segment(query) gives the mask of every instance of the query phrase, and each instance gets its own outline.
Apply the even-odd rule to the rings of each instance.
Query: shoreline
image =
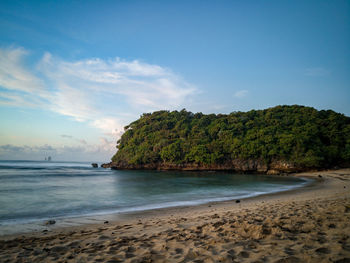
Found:
[[[291,192],[300,190],[304,188],[310,189],[308,188],[315,186],[318,182],[320,178],[307,178],[307,176],[294,176],[296,177],[300,177],[305,180],[301,185],[285,190],[278,190],[275,192],[264,193],[246,197],[230,198],[226,200],[213,200],[190,204],[182,204],[169,206],[149,208],[126,211],[106,212],[77,215],[57,217],[51,217],[39,219],[33,219],[28,221],[16,222],[0,225],[0,240],[27,234],[32,235],[39,234],[47,230],[47,232],[73,229],[80,227],[84,228],[92,225],[101,224],[107,221],[114,223],[118,223],[122,220],[131,220],[149,215],[155,216],[164,214],[177,213],[188,210],[198,210],[205,209],[209,206],[223,204],[235,204],[236,200],[239,200],[243,202],[254,200],[258,200],[266,196],[282,195]],[[294,174],[274,175],[268,175],[264,174],[264,176],[275,177],[290,177]],[[47,224],[45,223],[51,220],[55,220],[55,224]],[[225,171],[218,171],[219,173]]]
[[[301,188],[243,199],[238,203],[231,201],[214,202],[195,206],[176,207],[151,210],[110,218],[108,223],[100,222],[78,226],[62,227],[57,224],[47,227],[50,231],[0,236],[0,261],[15,262],[24,256],[33,261],[55,262],[59,259],[69,262],[81,261],[86,262],[148,262],[181,262],[200,260],[197,262],[216,262],[220,260],[224,262],[260,262],[275,262],[285,260],[279,262],[336,262],[343,259],[350,259],[350,227],[348,223],[350,219],[350,169],[343,169],[287,175],[315,179],[315,182]]]

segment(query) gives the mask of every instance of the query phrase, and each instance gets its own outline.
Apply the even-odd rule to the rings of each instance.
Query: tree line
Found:
[[[233,112],[229,114],[211,114],[193,113],[185,110],[177,111],[158,111],[151,113],[145,113],[137,120],[125,127],[125,132],[117,143],[117,152],[112,158],[112,163],[124,165],[136,165],[165,163],[176,164],[193,163],[201,165],[223,164],[236,159],[246,160],[257,159],[264,160],[267,164],[273,160],[283,160],[291,162],[300,167],[311,168],[327,167],[350,162],[350,118],[342,114],[329,110],[319,110],[309,107],[294,105],[292,106],[278,106],[263,110],[253,110],[246,112]]]

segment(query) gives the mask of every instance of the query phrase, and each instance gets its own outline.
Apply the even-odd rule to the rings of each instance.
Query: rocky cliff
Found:
[[[275,160],[268,164],[261,160],[233,160],[232,162],[223,164],[216,164],[206,165],[191,163],[178,164],[166,163],[162,163],[142,164],[114,163],[112,162],[101,165],[101,167],[105,168],[109,168],[119,170],[162,170],[167,171],[167,170],[190,171],[231,171],[243,173],[255,173],[268,174],[275,175],[273,174],[291,173],[314,170],[317,168],[312,168],[300,167],[290,162],[284,161],[280,161]],[[323,168],[319,168],[316,170],[320,170],[328,168],[335,168],[333,167],[325,167]],[[344,167],[349,167],[349,165],[343,164]]]

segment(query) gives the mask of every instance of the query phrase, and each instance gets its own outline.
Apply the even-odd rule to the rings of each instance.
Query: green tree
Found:
[[[295,105],[291,106],[278,106],[263,110],[254,110],[247,112],[233,112],[227,115],[221,114],[208,114],[198,113],[194,114],[185,110],[177,111],[158,111],[151,113],[145,113],[137,120],[125,127],[125,132],[117,144],[117,153],[112,157],[112,161],[118,166],[170,163],[179,164],[190,163],[203,165],[229,163],[236,159],[245,160],[257,159],[264,160],[267,164],[274,160],[279,160],[292,162],[301,167],[309,168],[328,167],[334,165],[350,163],[350,118],[330,110],[322,111],[309,107]]]

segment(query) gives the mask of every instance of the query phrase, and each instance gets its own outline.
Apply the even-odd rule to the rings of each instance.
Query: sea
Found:
[[[36,222],[43,222],[54,219],[56,220],[91,216],[119,214],[163,208],[182,206],[191,206],[213,202],[240,199],[299,188],[311,183],[308,179],[285,176],[271,176],[251,174],[241,174],[225,172],[193,172],[173,171],[115,170],[100,168],[93,168],[89,162],[19,161],[0,161],[0,234],[7,234],[9,229],[13,230],[15,226]]]

